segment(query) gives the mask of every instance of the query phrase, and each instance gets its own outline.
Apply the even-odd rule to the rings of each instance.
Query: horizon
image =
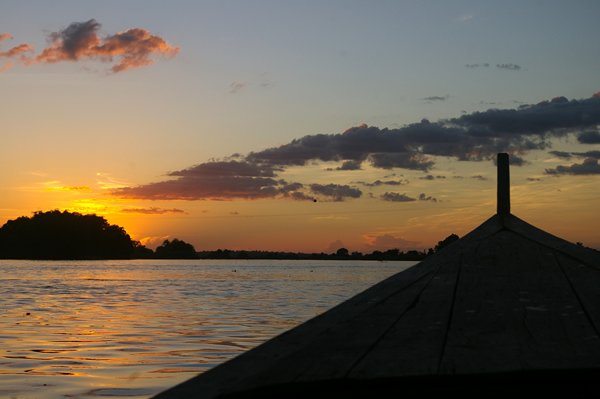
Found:
[[[102,216],[153,250],[166,239],[179,238],[202,250],[230,249],[320,253],[344,248],[362,253],[389,249],[424,250],[453,233],[463,236],[495,213],[496,187],[495,153],[511,153],[511,203],[513,214],[556,236],[600,250],[598,201],[600,176],[600,56],[593,38],[600,34],[595,18],[600,12],[600,2],[508,2],[490,5],[468,0],[438,5],[413,1],[371,4],[357,1],[345,2],[288,4],[266,1],[252,2],[109,2],[82,5],[69,2],[7,1],[0,19],[0,82],[3,88],[4,143],[2,150],[0,223],[37,211],[62,210]]]

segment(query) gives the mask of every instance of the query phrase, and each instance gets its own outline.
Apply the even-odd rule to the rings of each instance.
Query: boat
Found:
[[[463,396],[503,396],[516,393],[530,395],[571,396],[576,392],[586,396],[597,396],[600,388],[600,252],[564,240],[531,225],[511,213],[510,200],[509,155],[498,154],[498,185],[496,213],[468,234],[410,268],[386,279],[322,314],[208,371],[157,395],[156,399],[195,398],[244,398],[379,397],[433,394],[459,394]]]

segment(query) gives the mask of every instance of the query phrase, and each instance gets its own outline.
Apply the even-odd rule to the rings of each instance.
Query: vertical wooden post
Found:
[[[509,164],[509,155],[506,153],[498,153],[497,156],[497,214],[502,215],[510,214],[510,187]]]

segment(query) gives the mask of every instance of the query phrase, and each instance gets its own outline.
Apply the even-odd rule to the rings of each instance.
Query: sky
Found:
[[[600,41],[600,2],[594,1],[243,1],[192,1],[106,0],[101,2],[4,0],[0,6],[0,105],[2,144],[0,148],[0,222],[53,209],[97,214],[125,228],[132,237],[153,248],[166,239],[181,238],[203,251],[221,248],[319,252],[345,247],[352,251],[427,249],[453,232],[463,236],[496,212],[495,154],[510,153],[512,213],[553,234],[600,249],[600,211]]]

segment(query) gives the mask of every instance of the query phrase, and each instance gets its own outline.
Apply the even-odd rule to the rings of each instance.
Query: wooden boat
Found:
[[[498,154],[498,198],[497,213],[467,235],[408,270],[396,274],[326,312],[209,371],[160,394],[156,398],[256,398],[365,397],[437,393],[457,393],[463,396],[497,396],[513,393],[557,396],[582,392],[597,397],[600,386],[600,253],[562,240],[527,223],[510,213],[508,154]]]

